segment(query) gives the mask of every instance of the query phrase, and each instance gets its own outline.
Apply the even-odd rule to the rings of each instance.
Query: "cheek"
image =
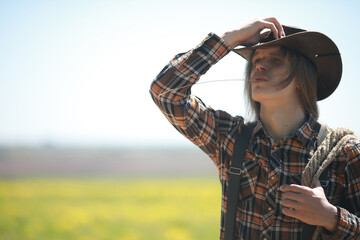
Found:
[[[287,87],[291,83],[293,82],[295,75],[295,73],[290,71],[287,69],[281,69],[281,70],[276,72],[273,77],[277,80],[273,82],[273,87],[277,89],[275,90],[281,90]]]
[[[283,79],[287,77],[287,76],[291,74],[291,70],[283,66],[279,66],[281,67],[274,67],[272,72],[274,76],[275,77],[279,79]]]

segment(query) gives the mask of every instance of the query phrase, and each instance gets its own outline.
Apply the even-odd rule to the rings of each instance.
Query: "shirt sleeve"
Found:
[[[347,163],[345,170],[346,182],[347,189],[345,195],[346,196],[344,204],[346,207],[346,209],[342,207],[337,206],[339,217],[338,215],[339,221],[338,226],[336,231],[334,234],[324,233],[323,231],[323,239],[339,240],[340,239],[360,239],[360,143],[356,142],[346,153]]]
[[[197,47],[187,52],[176,55],[163,69],[154,80],[151,85],[150,93],[155,103],[170,122],[178,131],[194,143],[199,147],[214,160],[216,165],[220,166],[216,155],[217,147],[220,140],[220,136],[222,132],[228,132],[243,121],[243,117],[233,117],[223,111],[216,111],[191,94],[191,88],[199,79],[204,74],[208,71],[210,67],[216,63],[230,52],[229,48],[223,40],[214,33],[210,33]]]

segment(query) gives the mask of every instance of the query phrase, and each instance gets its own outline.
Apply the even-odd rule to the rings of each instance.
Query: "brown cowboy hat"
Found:
[[[332,94],[337,87],[340,81],[342,73],[342,62],[339,50],[333,41],[325,35],[319,32],[307,31],[302,29],[286,26],[283,25],[286,37],[275,39],[272,33],[267,37],[261,40],[259,44],[252,46],[232,50],[247,60],[250,58],[254,50],[258,48],[277,46],[283,46],[301,53],[309,59],[316,65],[318,78],[317,89],[317,100],[323,100]]]

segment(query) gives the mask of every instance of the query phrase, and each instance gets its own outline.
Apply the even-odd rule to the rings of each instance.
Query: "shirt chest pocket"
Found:
[[[259,165],[255,162],[253,160],[249,160],[252,162],[249,162],[245,160],[245,161],[241,169],[237,169],[231,168],[229,169],[229,173],[238,175],[239,183],[239,200],[241,201],[245,201],[251,199],[254,195],[256,191],[256,185],[258,177]]]
[[[256,182],[257,178],[255,176],[251,176],[248,173],[244,174],[240,177],[240,178],[239,201],[245,201],[251,199],[254,195],[256,191]]]

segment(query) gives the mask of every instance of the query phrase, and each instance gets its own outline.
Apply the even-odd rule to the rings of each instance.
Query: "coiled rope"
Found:
[[[337,128],[333,130],[329,130],[329,129],[325,127],[320,130],[319,136],[319,140],[317,141],[322,141],[318,148],[309,161],[304,170],[302,176],[302,184],[309,187],[314,188],[323,170],[334,160],[337,155],[345,146],[350,140],[357,139],[353,131],[347,128]],[[321,139],[325,136],[324,140]],[[329,133],[326,135],[327,131]]]

